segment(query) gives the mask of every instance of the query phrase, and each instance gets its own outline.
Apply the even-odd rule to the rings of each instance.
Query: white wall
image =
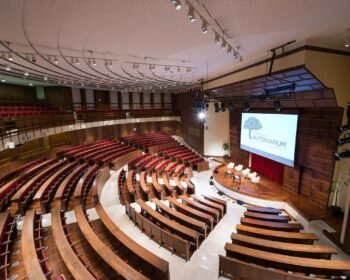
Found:
[[[214,107],[213,103],[210,103],[209,108],[207,112],[205,112],[205,120],[207,125],[207,129],[204,129],[204,154],[210,156],[223,156],[225,153],[230,153],[227,151],[225,152],[223,149],[223,143],[229,143],[229,113],[227,108],[225,112],[221,112],[215,113]]]

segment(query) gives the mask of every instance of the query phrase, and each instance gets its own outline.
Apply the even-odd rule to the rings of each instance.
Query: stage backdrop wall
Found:
[[[334,163],[333,155],[336,150],[335,141],[339,137],[339,133],[336,128],[341,124],[343,111],[343,108],[305,108],[299,109],[299,122],[297,136],[295,162],[295,167],[283,166],[283,187],[295,193],[299,192],[309,197],[311,201],[325,207],[328,206],[329,189],[332,182]],[[241,113],[237,110],[230,113],[230,133],[231,155],[232,161],[241,163],[245,166],[248,166],[248,152],[244,151],[239,148],[239,138],[241,118]],[[259,112],[271,112],[267,110]],[[288,113],[288,110],[283,110],[284,112]]]

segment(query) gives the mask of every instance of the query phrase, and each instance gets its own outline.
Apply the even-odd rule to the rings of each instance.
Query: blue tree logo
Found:
[[[249,117],[244,123],[244,129],[248,129],[249,131],[249,137],[251,140],[251,134],[252,130],[259,130],[263,127],[262,126],[260,122],[257,118],[253,117]]]

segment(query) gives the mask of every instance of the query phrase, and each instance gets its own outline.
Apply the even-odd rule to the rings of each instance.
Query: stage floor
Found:
[[[313,202],[305,195],[298,195],[288,190],[278,183],[268,178],[261,176],[260,182],[257,184],[252,184],[249,179],[242,179],[240,185],[238,180],[234,180],[229,176],[225,178],[224,174],[228,167],[222,165],[213,170],[218,170],[218,174],[213,174],[215,180],[225,187],[238,193],[262,199],[282,201],[286,202],[294,208],[306,219],[310,221],[315,220],[323,220],[336,231],[340,233],[342,225],[342,218],[337,218],[331,215],[328,209],[321,207]]]

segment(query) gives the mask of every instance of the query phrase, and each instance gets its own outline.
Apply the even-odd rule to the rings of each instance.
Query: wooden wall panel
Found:
[[[0,86],[0,102],[8,102],[12,104],[13,103],[21,103],[32,104],[37,102],[36,89],[35,87],[29,87],[16,85],[6,84],[1,83]]]
[[[44,88],[45,96],[45,101],[49,102],[52,106],[62,108],[66,108],[72,105],[72,95],[71,88],[69,87],[46,87]]]
[[[187,143],[200,153],[203,154],[204,150],[204,130],[203,123],[198,119],[197,115],[193,112],[192,107],[192,102],[195,97],[196,99],[196,93],[185,93],[181,94],[177,94],[175,98],[175,106],[179,110],[182,122],[181,128],[183,137]]]
[[[241,120],[241,115],[242,111],[237,110],[233,112],[230,112],[230,151],[231,161],[235,163],[239,163],[245,165],[243,166],[248,166],[249,164],[249,153],[241,149],[240,148],[240,142]]]

